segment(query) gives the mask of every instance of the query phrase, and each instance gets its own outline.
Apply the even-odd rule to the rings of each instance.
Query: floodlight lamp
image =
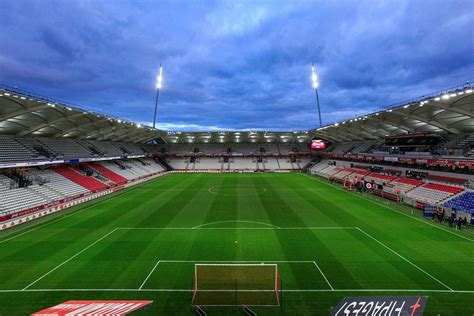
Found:
[[[156,87],[158,90],[162,88],[163,76],[163,69],[161,65],[160,67],[159,74],[158,74],[156,83]]]
[[[315,90],[316,89],[319,87],[318,77],[315,70],[314,63],[312,66],[312,77],[311,75],[312,82],[312,86]]]

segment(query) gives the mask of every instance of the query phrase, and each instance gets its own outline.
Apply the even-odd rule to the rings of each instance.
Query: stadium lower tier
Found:
[[[474,214],[474,191],[463,185],[460,185],[460,178],[443,175],[429,175],[422,179],[416,179],[398,176],[394,176],[384,173],[393,173],[394,170],[384,171],[383,169],[378,169],[378,172],[370,172],[350,167],[347,167],[345,161],[323,160],[310,168],[310,172],[326,178],[330,181],[336,181],[344,184],[347,189],[355,189],[359,186],[366,190],[369,188],[373,193],[388,199],[399,201],[420,209],[432,211],[449,210],[459,211],[468,214]],[[456,179],[449,184],[438,182],[432,179],[442,180],[451,179]],[[469,183],[470,178],[463,178],[463,183]],[[400,175],[402,170],[396,170]],[[378,168],[373,164],[372,168]],[[408,169],[403,172],[411,171]]]
[[[0,177],[0,223],[17,216],[33,213],[63,203],[95,193],[117,188],[129,183],[161,173],[166,170],[163,166],[151,159],[137,159],[123,161],[105,162],[76,165],[60,165],[42,169],[38,168],[8,169]]]
[[[174,169],[187,171],[198,170],[209,170],[232,171],[241,170],[246,171],[265,170],[271,171],[286,170],[302,170],[311,160],[310,158],[302,157],[264,157],[260,159],[257,157],[210,157],[203,158],[199,157],[172,157],[170,158],[166,158],[167,163]]]

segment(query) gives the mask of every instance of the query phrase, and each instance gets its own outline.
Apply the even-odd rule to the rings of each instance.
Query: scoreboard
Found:
[[[325,140],[321,139],[312,139],[309,145],[310,149],[315,150],[322,150],[327,149],[328,145],[329,147],[329,142]]]

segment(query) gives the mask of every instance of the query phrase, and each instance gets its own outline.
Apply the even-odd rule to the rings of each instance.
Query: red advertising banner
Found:
[[[118,300],[106,300],[84,301],[81,300],[77,301],[72,300],[41,311],[31,315],[34,316],[88,316],[96,316],[100,315],[103,316],[110,315],[119,316],[126,315],[136,310],[151,304],[153,301]]]

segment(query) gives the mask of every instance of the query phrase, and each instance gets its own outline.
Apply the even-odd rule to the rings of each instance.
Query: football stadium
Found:
[[[77,101],[74,86],[59,85],[55,93],[40,79],[39,87],[24,78],[34,76],[31,70],[19,81],[6,61],[0,89],[0,315],[285,315],[474,315],[474,114],[474,84],[466,76],[439,88],[439,82],[427,84],[422,96],[416,83],[411,90],[400,89],[394,97],[398,102],[387,107],[385,102],[361,114],[357,110],[359,94],[351,99],[353,113],[346,113],[333,122],[326,118],[338,112],[339,103],[328,104],[322,84],[329,82],[318,74],[324,67],[325,60],[305,61],[304,79],[309,97],[311,121],[308,128],[285,125],[267,128],[265,117],[252,118],[264,127],[248,128],[240,118],[231,128],[214,128],[225,125],[223,116],[214,127],[193,129],[193,118],[187,126],[168,129],[163,126],[173,94],[182,100],[200,96],[173,88],[172,75],[187,69],[174,70],[172,60],[150,70],[157,79],[147,96],[150,104],[127,108],[118,116],[119,100],[110,107],[100,107],[102,97],[93,95],[98,88],[88,83],[82,91],[98,105],[79,106],[55,97],[70,89],[70,98]],[[207,117],[205,108],[190,109],[194,115]],[[133,87],[121,87],[120,95],[134,94]],[[7,59],[0,48],[0,66]],[[51,35],[42,40],[57,44]],[[459,67],[472,70],[472,62]],[[230,115],[237,109],[223,108]],[[385,93],[375,89],[383,101]],[[296,103],[290,113],[300,111]],[[186,117],[188,110],[177,114]]]

